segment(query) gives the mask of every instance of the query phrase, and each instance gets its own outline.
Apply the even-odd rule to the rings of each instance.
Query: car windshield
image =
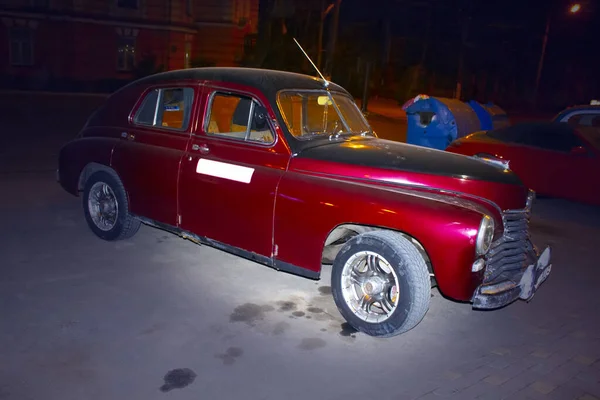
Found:
[[[350,135],[373,135],[372,130],[355,103],[352,98],[342,94],[327,91],[291,90],[279,92],[278,99],[279,107],[290,133],[295,137],[302,140],[309,140],[316,137]]]

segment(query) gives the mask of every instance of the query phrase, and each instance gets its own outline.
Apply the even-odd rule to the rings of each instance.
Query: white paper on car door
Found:
[[[238,165],[200,158],[196,168],[197,173],[211,176],[230,180],[250,184],[255,169]]]

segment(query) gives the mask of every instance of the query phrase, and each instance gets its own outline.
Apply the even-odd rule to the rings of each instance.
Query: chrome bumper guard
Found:
[[[548,277],[552,269],[550,247],[546,247],[543,252],[539,253],[531,242],[529,232],[529,221],[532,199],[532,194],[526,208],[522,210],[510,210],[503,213],[504,235],[493,243],[489,252],[486,256],[486,265],[483,282],[476,290],[472,298],[473,308],[482,309],[493,309],[502,307],[520,299],[527,301],[531,300],[540,286]]]
[[[472,299],[473,308],[480,309],[491,309],[500,308],[509,304],[519,299],[529,301],[534,297],[535,293],[540,286],[548,277],[552,268],[550,246],[546,248],[537,259],[536,262],[529,265],[523,270],[517,271],[511,274],[501,274],[501,280],[495,280],[492,282],[484,283],[477,288]]]

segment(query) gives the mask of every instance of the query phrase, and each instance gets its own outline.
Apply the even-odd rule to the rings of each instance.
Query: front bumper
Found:
[[[535,261],[522,269],[510,271],[505,271],[490,282],[485,282],[477,288],[472,298],[473,308],[480,309],[496,309],[507,305],[519,299],[527,301],[531,300],[540,286],[548,277],[552,269],[550,247],[547,247],[539,256],[531,245],[529,249],[528,259]]]

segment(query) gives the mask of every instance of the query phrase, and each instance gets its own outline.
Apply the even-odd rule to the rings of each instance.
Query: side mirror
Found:
[[[265,113],[261,112],[254,114],[253,125],[253,129],[256,130],[264,130],[267,124],[267,117]]]
[[[576,146],[571,149],[570,154],[576,156],[587,156],[588,154],[588,150],[583,146]]]

